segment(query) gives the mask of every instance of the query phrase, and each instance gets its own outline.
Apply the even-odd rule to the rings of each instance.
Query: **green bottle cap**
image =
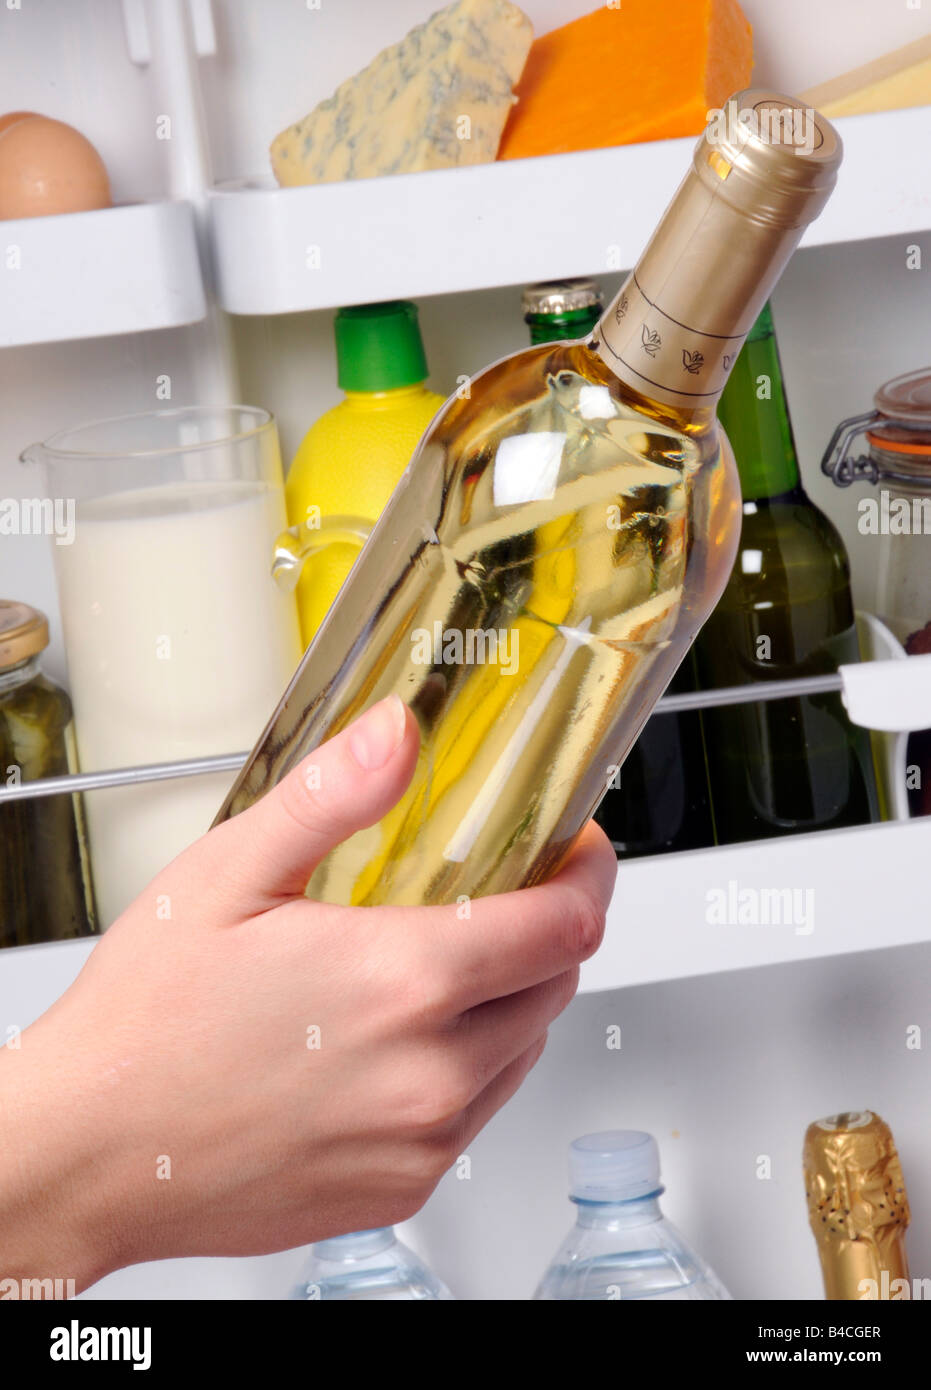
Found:
[[[429,374],[419,327],[417,306],[408,300],[381,303],[339,308],[334,321],[339,385],[344,391],[365,392],[386,391],[422,382]]]

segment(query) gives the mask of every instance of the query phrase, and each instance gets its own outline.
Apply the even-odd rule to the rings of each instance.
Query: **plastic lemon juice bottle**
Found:
[[[303,645],[310,643],[348,574],[361,547],[396,486],[430,420],[444,401],[424,386],[428,371],[415,305],[405,300],[339,309],[334,322],[339,384],[345,399],[321,416],[307,433],[294,458],[286,483],[288,518],[293,527],[319,528],[324,541],[334,518],[346,519],[351,525],[338,527],[341,537],[306,557],[297,590]]]

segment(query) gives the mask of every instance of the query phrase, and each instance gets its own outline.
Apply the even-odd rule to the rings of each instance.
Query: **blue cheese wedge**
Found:
[[[490,162],[495,159],[501,134],[514,99],[512,90],[521,74],[533,37],[532,24],[519,8],[506,0],[457,0],[378,55],[366,69],[343,84],[305,118],[280,133],[270,147],[274,175],[282,186],[306,185]]]

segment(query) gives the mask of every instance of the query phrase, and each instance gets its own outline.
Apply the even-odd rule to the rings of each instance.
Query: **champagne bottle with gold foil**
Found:
[[[733,97],[696,144],[690,169],[634,270],[587,340],[533,346],[484,370],[440,409],[217,819],[224,819],[252,803],[302,758],[377,700],[394,692],[407,702],[421,726],[420,759],[405,797],[377,826],[353,836],[324,859],[307,887],[311,896],[340,903],[438,903],[512,889],[544,879],[556,869],[606,790],[606,769],[622,762],[727,581],[739,533],[739,490],[733,458],[716,421],[715,406],[741,344],[805,229],[822,209],[835,183],[841,143],[828,122],[789,98],[753,90]]]
[[[803,1155],[809,1218],[821,1261],[826,1300],[894,1300],[910,1298],[909,1275],[904,1236],[909,1222],[909,1207],[902,1170],[892,1133],[886,1123],[872,1111],[839,1113],[812,1123],[806,1132]]]

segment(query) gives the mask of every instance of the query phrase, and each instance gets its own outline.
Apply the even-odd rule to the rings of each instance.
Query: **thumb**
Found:
[[[175,863],[182,872],[190,870],[189,856],[211,861],[197,864],[198,874],[206,872],[215,884],[224,883],[223,899],[237,919],[265,910],[286,898],[302,894],[313,871],[326,854],[356,831],[374,825],[395,805],[409,784],[417,758],[419,735],[415,718],[397,695],[391,695],[368,709],[362,716],[313,752],[253,806],[215,828]]]

